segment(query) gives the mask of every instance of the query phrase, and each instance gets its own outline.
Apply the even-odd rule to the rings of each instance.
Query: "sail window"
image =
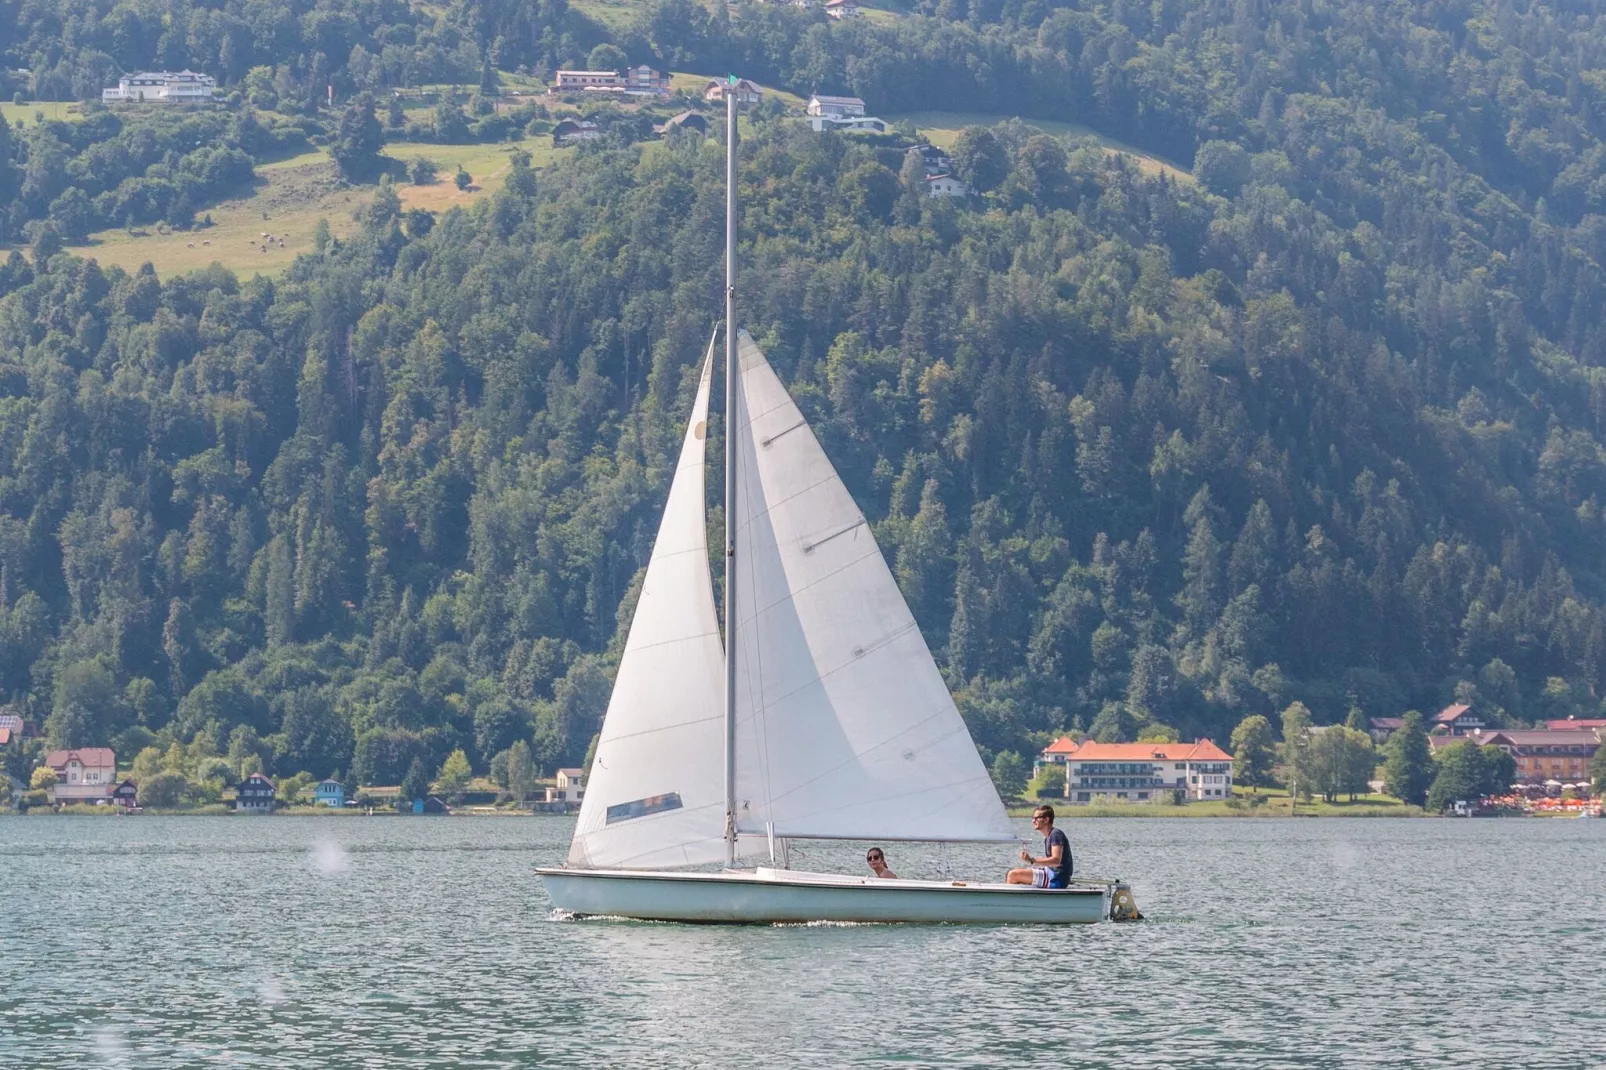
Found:
[[[611,825],[618,822],[682,808],[683,804],[679,792],[670,792],[607,807],[605,823]]]

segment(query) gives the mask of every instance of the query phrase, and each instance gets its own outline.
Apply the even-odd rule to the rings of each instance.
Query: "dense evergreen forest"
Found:
[[[932,107],[1078,121],[1192,166],[1187,182],[1013,121],[963,133],[954,163],[978,195],[961,202],[918,196],[899,141],[815,133],[791,116],[755,115],[741,152],[744,319],[787,381],[865,510],[985,756],[1030,752],[1068,728],[1123,740],[1160,726],[1225,742],[1238,720],[1304,702],[1318,724],[1473,700],[1494,724],[1597,711],[1606,660],[1606,33],[1599,4],[1525,2],[1078,3],[941,1],[890,24],[743,3],[712,13],[688,0],[660,0],[614,41],[634,62],[747,74],[793,90],[855,90],[883,112]],[[590,145],[541,172],[517,162],[505,188],[468,211],[406,214],[382,187],[355,235],[302,258],[282,279],[127,274],[48,247],[0,267],[0,693],[63,744],[114,743],[122,755],[196,738],[272,769],[389,783],[462,747],[476,770],[522,739],[543,771],[582,762],[598,723],[722,290],[722,146],[679,134],[662,143]],[[244,91],[267,78],[280,109],[314,115],[325,78],[359,91],[576,62],[606,31],[555,0],[410,6],[385,2],[0,0],[7,66],[29,66],[57,96],[87,96],[122,68],[193,65]],[[121,174],[45,172],[43,145],[70,135],[50,123],[0,139],[0,194],[64,183],[13,211],[14,230],[75,189],[89,201],[117,189]],[[252,153],[235,125],[207,154]]]

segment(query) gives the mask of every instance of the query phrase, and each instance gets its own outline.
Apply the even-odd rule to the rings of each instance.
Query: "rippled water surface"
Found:
[[[1606,1067],[1606,821],[1069,820],[1079,870],[1132,880],[1148,922],[1071,928],[900,926],[736,928],[553,919],[533,868],[562,859],[573,821],[561,818],[36,818],[0,819],[0,1070],[65,1067],[169,1068],[218,1066],[319,1068],[888,1066],[1085,1067]],[[1006,865],[1008,852],[891,847],[888,859],[902,876],[989,875]],[[847,846],[806,851],[797,868],[860,868],[863,851]]]

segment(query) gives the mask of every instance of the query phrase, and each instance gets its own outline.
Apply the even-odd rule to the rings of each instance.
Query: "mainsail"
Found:
[[[723,648],[713,597],[705,528],[704,463],[713,352],[711,344],[677,466],[613,688],[571,846],[569,863],[583,866],[649,868],[717,862],[725,859],[724,716]]]
[[[755,343],[742,331],[739,349],[739,408],[729,433],[741,473],[736,508],[737,807],[739,832],[778,837],[956,841],[1008,841],[1014,838],[998,795],[868,525],[792,399]]]

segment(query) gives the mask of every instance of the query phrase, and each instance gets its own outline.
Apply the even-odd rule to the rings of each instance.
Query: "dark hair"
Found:
[[[1052,823],[1055,817],[1055,813],[1052,806],[1046,805],[1040,805],[1034,809],[1033,816],[1044,816]]]
[[[867,850],[867,861],[871,860],[871,855],[873,854],[883,860],[885,859],[884,849],[877,847],[872,847]]]

